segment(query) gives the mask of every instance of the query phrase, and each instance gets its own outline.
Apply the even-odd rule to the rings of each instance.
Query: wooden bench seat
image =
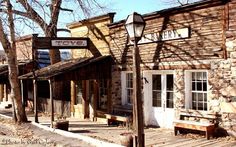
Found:
[[[183,129],[187,129],[194,130],[203,131],[205,132],[207,140],[208,138],[209,140],[211,135],[212,137],[215,129],[215,125],[210,123],[205,123],[192,121],[180,120],[175,120],[174,123],[174,132],[176,136],[177,134],[177,132],[182,129],[185,128]]]
[[[209,140],[210,136],[213,136],[215,128],[216,128],[218,114],[210,113],[203,113],[198,111],[192,110],[181,110],[180,113],[180,119],[178,120],[174,120],[173,125],[174,123],[174,132],[176,136],[177,134],[177,132],[183,129],[185,129],[201,131],[205,132],[207,140],[208,138]]]
[[[111,122],[116,121],[120,121],[125,123],[127,128],[131,127],[129,126],[131,121],[131,117],[129,116],[124,116],[112,114],[105,114],[105,115],[108,120],[108,125],[112,124],[111,123]]]
[[[108,124],[109,126],[112,122],[116,121],[119,121],[125,123],[126,127],[129,128],[130,128],[130,127],[132,123],[132,107],[131,107],[128,105],[117,105],[115,106],[114,106],[111,113],[104,114],[106,118],[107,120],[108,118]]]

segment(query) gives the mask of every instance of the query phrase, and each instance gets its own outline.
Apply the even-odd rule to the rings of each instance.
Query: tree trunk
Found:
[[[12,5],[11,5],[9,0],[7,0],[8,18],[8,22],[10,27],[11,43],[12,41],[11,45],[4,31],[2,21],[0,18],[0,40],[5,51],[7,57],[9,74],[9,79],[11,87],[11,96],[13,104],[14,105],[13,108],[15,108],[16,116],[16,118],[14,118],[15,116],[13,112],[13,119],[20,123],[21,122],[26,122],[27,120],[26,113],[25,115],[25,110],[23,107],[21,99],[20,86],[18,78],[18,67],[16,54],[15,35],[13,19],[12,10]]]

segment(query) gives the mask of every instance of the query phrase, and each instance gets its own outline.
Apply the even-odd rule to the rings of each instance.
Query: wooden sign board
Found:
[[[160,32],[153,32],[148,34],[144,34],[143,36],[138,43],[138,44],[153,43],[151,42],[165,41],[179,39],[189,38],[190,36],[190,28],[180,28],[180,29],[164,30]],[[132,40],[131,42],[130,40],[130,44],[133,44]]]
[[[33,37],[33,45],[32,43],[33,49],[73,49],[84,48],[88,48],[88,43],[89,39],[88,38],[74,37],[59,37],[55,38],[45,37]]]

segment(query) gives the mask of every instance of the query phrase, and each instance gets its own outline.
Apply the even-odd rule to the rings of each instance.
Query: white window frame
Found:
[[[126,86],[127,82],[126,81],[126,75],[129,73],[134,73],[131,71],[122,71],[121,74],[121,82],[122,92],[121,90],[122,94],[122,98],[121,99],[122,105],[133,105],[130,103],[128,103],[127,93]]]
[[[209,109],[208,103],[209,87],[208,72],[207,70],[186,70],[185,73],[185,108],[188,109],[196,110],[192,108],[192,73],[195,72],[206,72],[207,76],[207,92],[206,90],[207,96],[207,110],[197,110],[200,111],[208,111]]]

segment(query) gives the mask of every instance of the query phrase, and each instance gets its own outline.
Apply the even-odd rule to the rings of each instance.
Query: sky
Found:
[[[140,14],[144,14],[149,13],[167,8],[175,6],[170,4],[167,2],[172,0],[97,0],[103,2],[108,9],[104,10],[107,12],[101,12],[99,13],[116,12],[116,14],[114,20],[115,22],[124,19],[126,19],[128,15],[134,12],[136,12]],[[74,18],[72,19],[64,19],[64,23],[62,19],[62,21],[64,24],[73,22],[74,21],[79,21]],[[2,49],[1,43],[0,45],[0,49]],[[101,15],[100,13],[99,15]],[[21,25],[20,27],[22,27]]]
[[[113,8],[116,13],[115,17],[115,21],[120,21],[118,20],[126,19],[126,17],[130,14],[134,12],[136,12],[140,14],[144,14],[149,13],[160,10],[170,7],[172,7],[165,2],[161,0],[118,0],[116,1],[115,1],[111,7]]]

